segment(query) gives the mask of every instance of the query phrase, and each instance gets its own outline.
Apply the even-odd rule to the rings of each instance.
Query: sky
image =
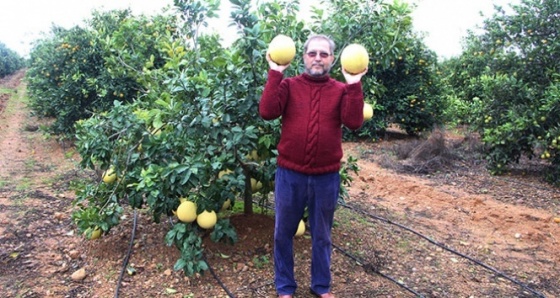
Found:
[[[90,18],[92,10],[131,9],[134,14],[152,14],[160,12],[165,6],[172,5],[173,0],[51,0],[21,0],[11,1],[1,0],[0,5],[0,41],[8,47],[23,56],[27,56],[32,47],[32,41],[41,38],[43,33],[48,32],[53,24],[67,28],[78,25],[82,25],[84,20]],[[410,3],[418,5],[412,14],[414,30],[425,33],[425,44],[437,53],[439,57],[447,58],[461,54],[461,38],[466,36],[467,30],[482,24],[482,19],[492,16],[494,4],[507,7],[509,3],[518,3],[518,0],[405,0]],[[319,0],[301,0],[301,10],[305,12],[313,5],[318,5]],[[228,0],[222,0],[223,6],[222,19],[227,19],[229,15],[228,8],[230,4]],[[226,25],[222,21],[216,20],[211,23],[212,28],[219,28],[222,32]],[[479,16],[482,11],[485,17]]]

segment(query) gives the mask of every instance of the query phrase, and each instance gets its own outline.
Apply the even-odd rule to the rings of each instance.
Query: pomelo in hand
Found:
[[[217,222],[217,215],[215,211],[209,211],[205,210],[197,216],[197,223],[201,228],[205,229],[209,229],[214,227]]]
[[[367,68],[369,61],[369,56],[367,50],[362,45],[358,44],[351,44],[346,46],[342,52],[340,57],[341,65],[348,73],[353,74],[357,74],[363,72]]]
[[[363,115],[364,121],[366,121],[370,120],[373,116],[373,109],[372,105],[368,103],[364,103],[363,111]]]
[[[271,58],[276,64],[281,65],[286,65],[290,63],[294,58],[296,53],[296,49],[294,41],[290,37],[280,34],[273,38],[269,45],[268,50]]]

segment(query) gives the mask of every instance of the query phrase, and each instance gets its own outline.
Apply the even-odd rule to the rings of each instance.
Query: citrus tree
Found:
[[[199,30],[208,17],[213,16],[217,7],[215,2],[176,1],[177,13],[184,21],[177,36],[170,35],[157,46],[164,57],[164,63],[160,69],[138,69],[140,81],[144,82],[144,93],[133,103],[125,105],[117,102],[109,112],[99,114],[76,125],[78,149],[83,157],[82,165],[89,168],[110,169],[116,173],[117,181],[110,184],[101,181],[88,186],[78,195],[77,204],[82,208],[73,215],[81,230],[89,233],[97,227],[107,231],[118,222],[116,214],[121,213],[123,201],[135,208],[148,207],[155,221],[160,221],[162,216],[178,216],[166,238],[167,244],[175,244],[182,253],[174,268],[188,275],[205,270],[206,266],[202,259],[201,237],[206,229],[212,229],[212,239],[218,241],[235,242],[236,235],[227,218],[220,216],[214,225],[201,224],[198,220],[202,214],[219,212],[243,194],[246,213],[252,212],[252,193],[268,194],[272,187],[273,144],[277,143],[272,131],[278,129],[258,118],[258,103],[266,72],[263,56],[266,46],[254,21],[258,19],[250,10],[249,1],[237,2],[235,22],[244,29],[240,33],[257,44],[240,43],[228,49],[223,48],[217,35],[201,34]],[[196,221],[182,221],[181,206],[190,202],[196,205]]]
[[[560,119],[557,115],[560,104],[558,90],[560,64],[556,56],[560,48],[560,44],[556,38],[560,25],[558,18],[558,2],[554,0],[524,0],[518,5],[511,5],[512,12],[508,13],[501,7],[497,7],[493,16],[484,21],[483,34],[477,35],[471,33],[466,40],[464,53],[449,65],[453,78],[449,81],[456,95],[464,101],[464,106],[468,106],[470,122],[480,134],[487,147],[486,155],[491,173],[500,174],[507,170],[507,165],[519,160],[521,156],[536,157],[549,162],[551,166],[547,176],[551,182],[558,184],[560,171],[558,148],[560,133]]]
[[[374,136],[383,131],[391,124],[396,124],[409,133],[413,134],[428,130],[441,121],[440,115],[445,106],[442,100],[437,67],[437,56],[424,45],[422,38],[413,32],[411,14],[413,8],[403,1],[386,2],[350,0],[352,1],[324,0],[320,8],[315,8],[311,30],[332,36],[340,49],[337,56],[348,44],[357,43],[366,47],[370,56],[369,71],[362,79],[365,96],[365,101],[373,105],[375,110],[373,119],[365,123],[362,129],[354,134],[361,136]],[[333,75],[339,78],[343,77],[337,68]]]
[[[167,34],[172,34],[175,23],[171,17],[158,16],[156,22],[145,16],[133,16],[129,10],[116,10],[105,12],[94,12],[92,18],[86,21],[86,26],[76,26],[69,29],[53,26],[50,35],[38,41],[30,54],[30,66],[27,72],[28,87],[32,110],[37,116],[55,118],[54,123],[50,127],[52,132],[63,137],[72,138],[74,123],[79,120],[89,118],[93,113],[106,111],[112,107],[114,101],[130,102],[141,94],[142,84],[138,80],[136,69],[160,67],[163,62],[154,45]]]
[[[0,78],[12,74],[25,66],[25,60],[18,54],[14,51],[8,48],[4,43],[0,42]]]

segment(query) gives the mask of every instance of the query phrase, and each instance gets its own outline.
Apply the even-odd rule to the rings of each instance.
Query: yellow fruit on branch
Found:
[[[285,65],[291,62],[294,58],[296,53],[296,49],[294,41],[290,37],[280,34],[273,38],[269,45],[268,50],[271,58],[276,64],[281,65]]]
[[[298,225],[298,228],[295,234],[295,236],[302,236],[304,234],[305,230],[305,222],[302,220],[301,219]]]
[[[374,110],[373,112],[373,107],[372,105],[368,103],[364,103],[363,111],[363,115],[364,121],[366,121],[370,120],[373,116]]]
[[[228,175],[232,173],[233,173],[233,171],[229,169],[225,169],[227,170],[223,170],[218,173],[218,177],[220,180],[223,176]]]
[[[254,178],[251,178],[251,186],[252,192],[256,192],[260,190],[263,187],[262,182],[258,181]]]
[[[369,61],[369,56],[367,50],[362,45],[356,44],[351,44],[346,46],[342,52],[340,57],[341,65],[348,73],[353,74],[357,74],[363,72],[367,68]]]
[[[225,200],[221,208],[221,211],[224,211],[230,208],[231,206],[231,201],[232,200],[228,199],[226,200]]]
[[[215,211],[209,211],[205,210],[197,216],[197,223],[201,228],[206,229],[210,229],[214,227],[217,222],[217,215]]]
[[[197,204],[191,201],[185,200],[180,203],[180,204],[176,212],[176,214],[179,220],[186,223],[191,223],[195,221],[197,217]]]
[[[114,183],[117,177],[116,172],[115,172],[113,167],[111,167],[103,173],[102,178],[104,182],[109,184]]]

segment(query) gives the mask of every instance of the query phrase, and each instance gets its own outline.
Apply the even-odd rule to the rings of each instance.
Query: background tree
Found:
[[[365,101],[373,104],[375,111],[373,119],[365,124],[356,135],[374,137],[385,131],[389,125],[395,124],[409,133],[413,134],[428,130],[441,122],[440,114],[445,107],[440,95],[439,80],[437,74],[437,56],[426,48],[421,38],[413,32],[410,6],[406,3],[399,1],[388,3],[381,1],[350,1],[326,0],[321,2],[323,9],[315,8],[311,28],[314,32],[324,33],[333,37],[339,48],[338,55],[348,44],[357,43],[364,45],[370,54],[369,72],[362,79],[365,95]],[[338,68],[334,72],[335,77],[343,78]]]
[[[14,72],[25,67],[25,60],[18,54],[14,51],[8,48],[4,43],[0,42],[0,78],[14,73]]]
[[[558,150],[560,119],[557,112],[560,105],[558,91],[560,64],[557,58],[559,47],[557,38],[560,27],[558,4],[558,0],[524,0],[518,5],[511,6],[512,13],[508,13],[501,7],[495,7],[495,14],[484,22],[483,33],[479,35],[472,33],[466,39],[464,53],[455,61],[448,63],[453,90],[470,108],[469,118],[475,130],[479,132],[488,149],[486,153],[491,173],[503,173],[509,163],[519,161],[521,156],[539,157],[550,162],[549,180],[555,183],[559,181],[559,161]]]

